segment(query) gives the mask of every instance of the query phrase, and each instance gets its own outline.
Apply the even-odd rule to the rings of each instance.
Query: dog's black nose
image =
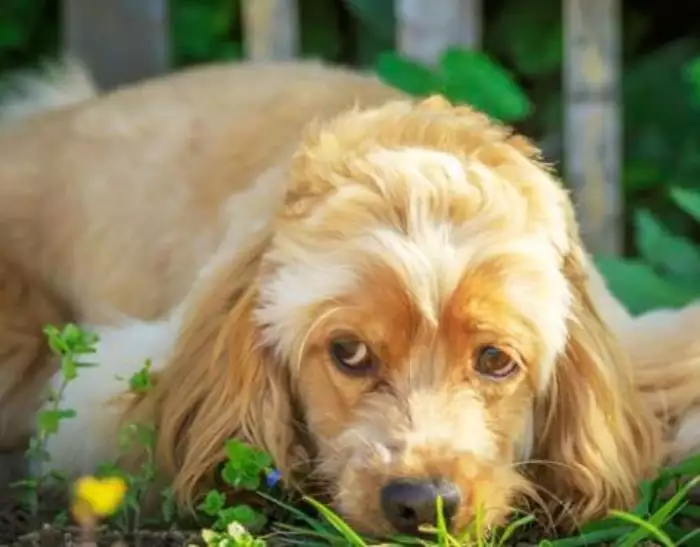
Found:
[[[453,483],[441,480],[425,479],[396,479],[386,484],[381,491],[381,506],[385,517],[400,533],[411,534],[418,534],[420,525],[436,525],[437,508],[436,504],[438,496],[442,499],[444,517],[448,526],[458,509],[461,499],[460,489]]]

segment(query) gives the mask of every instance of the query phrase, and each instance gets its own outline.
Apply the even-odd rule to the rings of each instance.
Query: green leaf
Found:
[[[442,91],[447,98],[455,102],[469,104],[491,116],[504,122],[513,122],[522,120],[532,112],[530,101],[510,73],[491,60],[487,55],[481,52],[450,48],[441,57],[440,64],[444,81]]]
[[[237,489],[253,491],[259,489],[262,479],[260,473],[257,468],[251,468],[244,462],[228,461],[221,471],[222,480],[227,484]]]
[[[131,391],[138,393],[144,393],[150,390],[153,386],[150,371],[152,364],[150,360],[148,360],[142,369],[132,375],[129,380],[129,386]]]
[[[673,200],[681,209],[695,220],[700,223],[700,192],[677,187],[670,189],[670,195]]]
[[[179,63],[187,63],[195,61],[208,61],[216,57],[222,43],[230,41],[229,34],[231,29],[235,27],[238,16],[238,3],[230,0],[180,0],[171,4],[171,16],[173,31],[173,47],[175,56]]]
[[[635,213],[636,244],[642,256],[651,266],[659,269],[673,276],[692,283],[700,277],[700,250],[691,242],[683,237],[672,234],[668,229],[659,222],[657,218],[648,211],[640,210]]]
[[[595,258],[595,262],[604,278],[606,279],[611,290],[626,306],[633,313],[640,313],[656,307],[681,307],[700,295],[700,289],[687,287],[676,283],[672,283],[660,276],[647,265],[642,262],[635,260],[599,256]]]
[[[252,446],[237,439],[229,439],[225,445],[225,451],[227,459],[231,462],[239,462],[249,460],[254,449]]]
[[[39,430],[45,435],[52,435],[58,432],[61,420],[76,417],[76,412],[70,408],[65,410],[43,410],[38,413],[37,421]]]
[[[268,469],[272,464],[272,460],[270,456],[264,451],[256,450],[252,456],[252,462],[251,462],[257,471],[262,471]]]
[[[249,506],[244,504],[240,504],[226,509],[222,512],[227,525],[233,522],[237,522],[247,527],[257,522],[260,517],[259,513]]]
[[[439,77],[426,66],[405,58],[398,54],[393,52],[388,52],[380,55],[377,65],[376,70],[380,78],[390,85],[411,95],[420,97],[439,92],[442,83]]]
[[[198,508],[209,516],[216,517],[224,508],[226,501],[224,494],[216,490],[211,490],[206,496],[205,498]]]
[[[697,56],[697,45],[691,37],[685,37],[659,47],[648,53],[631,59],[623,79],[624,135],[626,161],[632,159],[656,163],[666,176],[657,182],[660,186],[669,174],[674,172],[686,153],[687,143],[698,136],[700,125],[700,111],[695,104],[691,87],[684,72],[685,66]]]

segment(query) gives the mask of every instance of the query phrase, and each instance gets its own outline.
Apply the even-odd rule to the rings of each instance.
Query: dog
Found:
[[[94,363],[64,388],[64,406],[77,412],[48,443],[52,464],[74,475],[93,472],[99,462],[119,457],[126,466],[140,462],[141,452],[120,453],[115,440],[119,427],[131,423],[152,423],[158,432],[154,455],[161,478],[171,484],[181,507],[187,508],[214,482],[227,439],[238,438],[270,453],[287,488],[323,494],[349,523],[367,534],[415,533],[435,519],[438,496],[451,530],[463,530],[481,512],[484,527],[501,525],[515,508],[535,503],[563,526],[574,526],[636,502],[638,485],[665,464],[695,453],[700,443],[700,344],[696,339],[700,305],[632,317],[608,290],[582,245],[570,196],[531,142],[466,105],[453,105],[441,96],[411,99],[372,76],[314,62],[245,63],[202,66],[99,94],[75,63],[24,81],[23,92],[8,104],[0,136],[0,448],[26,443],[46,386],[59,387],[61,373],[43,338],[41,326],[75,321],[99,335]],[[147,358],[152,361],[152,387],[144,393],[131,393],[122,379],[138,371]]]

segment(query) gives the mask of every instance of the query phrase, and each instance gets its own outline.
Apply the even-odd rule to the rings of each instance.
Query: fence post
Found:
[[[169,69],[169,28],[167,0],[64,0],[63,4],[65,52],[77,57],[89,67],[98,84],[105,89],[164,73]]]
[[[618,254],[623,246],[621,174],[621,127],[619,97],[620,37],[620,0],[563,0],[565,38],[564,86],[565,90],[565,119],[564,152],[565,176],[573,191],[583,238],[591,252],[606,254]]]
[[[298,8],[296,0],[243,0],[244,36],[246,57],[252,60],[291,60],[296,56],[298,48]]]
[[[481,30],[482,0],[395,0],[397,25],[398,48],[401,53],[422,63],[433,64],[446,47],[459,45],[473,49],[478,48],[481,43]]]

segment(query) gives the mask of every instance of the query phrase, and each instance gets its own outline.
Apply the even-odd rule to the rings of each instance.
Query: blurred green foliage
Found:
[[[700,42],[696,25],[698,10],[691,7],[670,10],[652,0],[624,3],[623,83],[625,148],[623,180],[628,241],[625,258],[598,257],[598,263],[617,294],[636,312],[660,305],[679,305],[700,295]],[[404,58],[392,51],[396,36],[393,0],[301,0],[301,56],[319,58],[335,63],[375,68],[384,80],[414,95],[442,92],[452,100],[470,103],[538,140],[551,161],[558,162],[561,148],[563,33],[560,0],[489,0],[485,5],[484,53],[453,49],[446,51],[436,67],[427,67]],[[240,0],[170,0],[172,29],[172,61],[176,67],[218,60],[242,59],[243,54]],[[0,0],[0,72],[25,66],[56,52],[60,18],[56,0]]]

